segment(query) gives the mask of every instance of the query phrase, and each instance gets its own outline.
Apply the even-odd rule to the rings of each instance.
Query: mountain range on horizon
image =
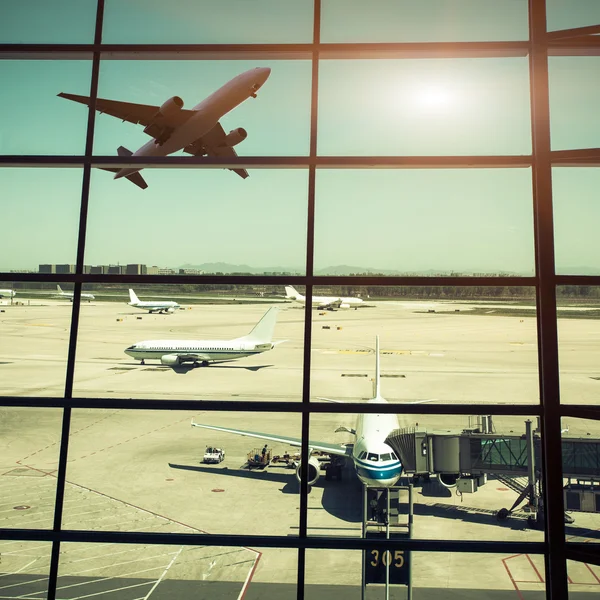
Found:
[[[348,276],[358,274],[381,274],[389,276],[423,275],[427,276],[460,274],[473,273],[477,275],[497,275],[499,272],[489,271],[476,271],[472,272],[464,271],[449,271],[430,269],[419,271],[402,271],[395,269],[379,269],[371,267],[366,267],[346,265],[337,265],[314,270],[314,275],[319,276]],[[272,266],[266,267],[255,267],[244,264],[233,264],[221,262],[205,263],[196,265],[187,263],[177,268],[184,269],[194,269],[201,270],[207,273],[221,273],[225,274],[240,273],[258,274],[271,273],[288,273],[292,275],[304,275],[304,269],[297,267]],[[502,272],[502,275],[511,276],[531,276],[532,273]],[[597,274],[599,269],[592,269]]]

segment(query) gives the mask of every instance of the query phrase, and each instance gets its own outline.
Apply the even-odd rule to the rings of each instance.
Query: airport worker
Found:
[[[267,449],[268,445],[266,443],[262,450],[262,461],[264,464],[265,460],[266,454],[267,453]]]

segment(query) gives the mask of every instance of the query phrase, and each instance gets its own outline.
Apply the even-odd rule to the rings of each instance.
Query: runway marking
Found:
[[[183,545],[164,570],[162,574],[148,593],[144,598],[144,600],[147,600],[154,591],[159,584],[163,579],[175,561],[179,556],[183,549]]]
[[[74,597],[69,600],[83,600],[83,599],[114,592],[121,591],[128,589],[131,589],[148,585],[152,584],[151,580],[150,582],[146,582],[138,584],[134,584],[127,586],[123,586],[109,591],[111,592],[104,591],[98,592],[91,594],[75,597]]]
[[[9,575],[13,575],[21,572],[34,563],[39,559],[36,558],[30,562],[13,573],[6,573],[0,574],[0,578],[5,577]]]

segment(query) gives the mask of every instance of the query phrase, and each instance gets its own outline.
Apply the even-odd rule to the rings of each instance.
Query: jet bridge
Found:
[[[526,508],[531,514],[531,519],[539,521],[543,512],[540,481],[541,475],[541,441],[538,428],[534,431],[530,420],[525,421],[526,429],[523,435],[498,433],[494,430],[491,416],[477,417],[476,424],[460,431],[454,430],[428,431],[423,428],[408,428],[393,430],[385,441],[399,455],[405,473],[415,479],[435,475],[443,486],[456,489],[462,493],[473,493],[487,481],[487,475],[493,474],[520,494],[511,509],[502,509],[496,514],[500,520],[506,518],[526,498],[530,498]],[[600,439],[585,438],[567,434],[562,437],[563,477],[569,481],[565,489],[565,505],[570,510],[600,512]]]

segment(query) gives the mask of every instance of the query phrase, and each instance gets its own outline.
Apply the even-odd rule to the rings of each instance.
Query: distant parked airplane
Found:
[[[132,289],[129,289],[130,301],[128,305],[145,310],[148,310],[150,314],[154,312],[165,313],[173,313],[176,309],[180,309],[181,307],[177,302],[171,301],[140,301],[135,293]]]
[[[57,294],[55,295],[69,299],[72,303],[74,294],[73,292],[64,292],[61,288],[57,283]],[[85,293],[81,292],[81,298],[90,301],[95,299],[94,295],[90,293]]]
[[[0,289],[0,298],[9,297],[9,298],[13,298],[16,294],[15,290],[9,289]]]
[[[190,110],[183,108],[184,102],[179,96],[173,96],[160,106],[152,106],[97,98],[96,110],[127,122],[144,125],[144,132],[154,138],[133,153],[122,146],[118,148],[118,155],[124,157],[148,157],[167,156],[179,150],[197,156],[208,156],[229,158],[238,156],[233,148],[247,137],[247,132],[240,127],[226,134],[218,120],[249,97],[254,97],[270,75],[271,69],[266,67],[257,67],[235,77]],[[128,167],[126,168],[104,168],[104,170],[116,173],[115,180],[124,177],[142,189],[147,188],[147,184],[139,172],[143,167]],[[61,93],[57,96],[89,106],[90,97]],[[246,169],[231,169],[242,178],[249,177]]]
[[[312,296],[313,309],[314,308],[330,310],[341,309],[358,308],[358,305],[363,303],[362,298],[352,297],[338,297]],[[298,292],[291,286],[285,286],[286,298],[296,301],[303,305],[306,303],[306,298]]]
[[[278,307],[271,307],[248,335],[231,340],[153,340],[139,342],[127,348],[125,353],[144,364],[146,359],[158,359],[163,365],[172,366],[178,366],[186,362],[191,362],[195,365],[208,366],[210,362],[221,362],[258,354],[273,349],[279,342],[273,343],[272,339],[277,317]]]

